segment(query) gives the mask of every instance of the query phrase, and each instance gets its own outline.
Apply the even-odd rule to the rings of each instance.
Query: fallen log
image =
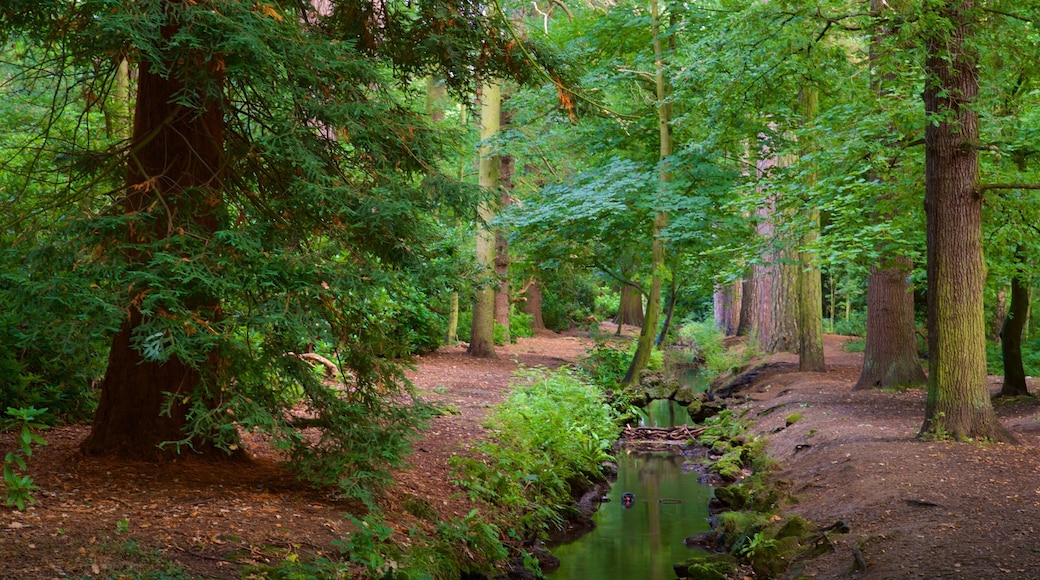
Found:
[[[626,426],[620,437],[625,440],[680,441],[684,441],[698,438],[706,429],[706,427],[693,427],[686,425],[665,428],[655,427],[638,427]]]

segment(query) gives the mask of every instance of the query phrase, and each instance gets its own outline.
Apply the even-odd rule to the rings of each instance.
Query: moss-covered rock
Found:
[[[691,558],[683,562],[674,564],[673,568],[678,578],[693,580],[726,580],[736,569],[736,563],[729,557],[710,555],[705,555]]]

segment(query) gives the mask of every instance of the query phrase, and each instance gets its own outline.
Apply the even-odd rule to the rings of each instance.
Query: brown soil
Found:
[[[819,578],[1040,578],[1040,474],[1038,404],[1033,399],[999,404],[1000,419],[1023,441],[1020,446],[916,441],[915,437],[923,416],[923,393],[850,392],[862,357],[840,351],[841,337],[827,337],[828,374],[796,373],[791,355],[775,355],[746,394],[756,430],[766,435],[798,502],[788,508],[824,526],[840,519],[852,526],[849,534],[829,534],[837,551],[803,563],[802,574]],[[71,425],[46,432],[49,443],[30,459],[30,474],[39,486],[38,504],[24,511],[0,510],[0,578],[118,577],[123,571],[147,569],[160,556],[201,577],[240,578],[251,564],[275,563],[293,552],[305,556],[339,554],[333,542],[350,533],[344,512],[359,514],[361,508],[295,482],[271,451],[255,441],[251,448],[254,458],[248,465],[188,462],[155,465],[82,457],[76,448],[88,429]],[[496,361],[467,358],[462,347],[447,347],[420,359],[410,377],[426,399],[456,408],[460,414],[437,417],[381,503],[400,532],[417,523],[401,506],[417,497],[432,504],[444,517],[465,515],[472,507],[450,482],[448,460],[453,454],[466,453],[485,432],[482,422],[488,407],[503,399],[516,366],[555,366],[576,360],[590,344],[587,338],[546,334],[500,349]],[[865,572],[850,573],[853,545],[860,547],[870,568]],[[804,417],[785,429],[785,419],[795,412]],[[0,450],[12,448],[10,434],[0,439]]]

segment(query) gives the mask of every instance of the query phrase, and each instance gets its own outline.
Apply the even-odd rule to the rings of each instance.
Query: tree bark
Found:
[[[757,325],[758,301],[758,287],[756,278],[752,275],[746,275],[741,282],[741,298],[738,325],[736,331],[736,336],[751,336],[756,334]]]
[[[1001,335],[1001,344],[1004,366],[1004,381],[999,396],[1005,397],[1029,395],[1022,357],[1022,337],[1028,315],[1030,296],[1030,289],[1028,284],[1021,275],[1016,274],[1011,280],[1011,301],[1009,311],[1005,319]]]
[[[910,259],[900,257],[888,268],[872,267],[868,280],[867,298],[866,345],[861,375],[852,390],[878,388],[899,388],[925,384],[926,378],[917,355],[913,300],[907,280],[911,267]]]
[[[716,286],[714,297],[714,314],[716,327],[723,331],[728,336],[736,335],[741,316],[742,294],[742,282],[738,281]]]
[[[820,221],[820,211],[812,208],[806,217],[809,226],[802,238],[801,249],[798,254],[797,290],[798,294],[797,309],[797,319],[799,367],[800,371],[822,372],[826,371],[823,346],[823,323],[822,275],[814,260],[813,255],[804,249],[812,245],[819,235]],[[800,91],[799,98],[804,123],[808,124],[813,122],[816,116],[818,107],[818,93],[815,87],[805,87]],[[812,141],[808,141],[802,146],[811,156],[814,148]],[[809,186],[815,186],[816,179],[815,170],[809,173]]]
[[[1008,313],[1008,305],[1007,303],[1008,293],[1006,288],[1002,284],[996,293],[996,304],[994,310],[994,316],[990,334],[989,336],[990,340],[999,341],[1001,338]]]
[[[787,352],[797,352],[799,339],[797,316],[799,300],[798,291],[799,268],[796,254],[791,249],[779,250],[771,256],[769,280],[771,291],[768,298],[769,332],[761,334],[760,343],[761,350],[766,353]]]
[[[990,400],[986,372],[985,338],[986,334],[983,300],[985,270],[981,239],[981,194],[978,188],[978,116],[973,105],[978,92],[977,56],[972,47],[977,19],[974,0],[951,0],[935,5],[938,21],[948,21],[951,26],[928,32],[923,99],[928,120],[925,131],[928,304],[929,380],[922,436],[948,436],[955,439],[972,438],[1013,442],[1013,437],[998,421]]]
[[[484,358],[497,358],[494,342],[495,288],[489,283],[477,289],[473,310],[470,342],[466,352],[472,356]],[[487,225],[495,217],[491,199],[485,199],[479,203],[477,212],[480,222],[476,240],[476,255],[478,263],[489,276],[495,272],[495,246],[494,235]],[[501,110],[501,90],[497,81],[488,81],[481,89],[481,139],[485,140],[493,136],[499,129]],[[479,185],[486,190],[493,190],[498,187],[500,156],[491,153],[489,147],[482,147],[480,152],[479,171]]]
[[[619,332],[621,326],[626,324],[639,327],[643,326],[644,321],[643,300],[643,295],[636,286],[629,284],[621,284],[620,299],[618,314],[616,321],[619,327]]]
[[[542,299],[541,282],[536,278],[532,278],[527,287],[526,292],[525,313],[532,315],[532,329],[546,329],[542,312]]]
[[[196,110],[174,103],[182,87],[177,70],[162,75],[154,73],[146,60],[139,67],[137,99],[132,132],[133,156],[127,167],[127,195],[120,201],[127,215],[144,217],[162,207],[154,222],[134,219],[127,241],[142,248],[130,254],[131,267],[145,267],[150,258],[144,246],[180,233],[208,238],[218,229],[218,218],[224,210],[222,188],[224,113],[220,102],[210,100]],[[161,449],[160,443],[185,440],[190,400],[209,400],[203,388],[219,379],[220,353],[212,350],[197,368],[174,357],[164,360],[146,358],[134,345],[136,331],[148,316],[163,316],[162,308],[146,316],[139,306],[144,296],[156,289],[141,287],[133,289],[127,318],[113,339],[93,427],[81,449],[88,454],[111,454],[142,460],[159,460],[175,455],[176,445]],[[221,319],[219,297],[203,294],[197,286],[176,279],[163,281],[166,292],[180,284],[184,303],[204,325],[215,324]],[[222,83],[223,64],[218,57],[200,55],[195,63],[177,63],[181,67],[191,67],[219,87]],[[212,452],[215,448],[206,437],[198,436],[186,441],[196,453]],[[161,29],[165,38],[173,37],[178,27],[170,23]],[[160,413],[170,397],[169,413]]]
[[[495,228],[495,269],[499,282],[499,286],[495,294],[495,321],[504,328],[504,339],[507,344],[511,342],[509,316],[511,309],[509,271],[509,249],[507,233],[501,228]],[[513,156],[508,155],[500,156],[500,172],[499,176],[500,204],[503,209],[512,203],[511,191],[513,186],[512,181],[514,166]],[[508,116],[502,112],[500,128],[508,124]]]
[[[867,300],[866,346],[861,374],[853,390],[876,388],[901,388],[923,384],[927,381],[918,356],[913,296],[908,280],[912,267],[910,259],[901,255],[890,259],[883,256],[881,264],[873,266],[868,277]],[[882,73],[879,63],[882,57],[883,39],[891,33],[889,27],[877,25],[870,49],[872,91],[881,97],[890,92],[887,83],[893,75]],[[892,6],[880,0],[871,0],[872,11],[880,22],[883,10],[893,10]],[[890,217],[885,215],[878,218],[887,221]]]

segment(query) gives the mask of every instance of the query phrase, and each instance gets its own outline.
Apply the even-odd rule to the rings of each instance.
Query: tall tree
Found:
[[[489,278],[496,272],[495,265],[496,254],[495,237],[490,225],[495,215],[496,192],[499,183],[500,157],[488,141],[499,131],[501,119],[501,84],[495,80],[489,80],[481,87],[481,115],[480,120],[482,144],[480,148],[479,173],[479,184],[486,192],[477,209],[479,223],[476,244],[477,261]],[[497,358],[494,341],[495,305],[495,288],[490,279],[476,290],[476,298],[472,310],[471,339],[467,351],[471,355],[484,358]]]
[[[661,237],[668,224],[668,212],[659,208],[653,217],[651,259],[651,279],[644,322],[638,339],[636,352],[622,382],[627,385],[638,381],[640,372],[646,369],[655,341],[661,308],[662,285],[665,274],[665,242]],[[669,166],[673,150],[672,121],[672,105],[670,99],[670,86],[665,75],[665,42],[662,37],[660,8],[657,0],[650,0],[651,10],[658,122],[659,148],[658,185],[659,195],[666,194],[672,183],[672,172]]]
[[[797,284],[798,300],[797,315],[799,367],[800,370],[822,372],[826,370],[823,348],[823,324],[822,277],[814,256],[808,248],[814,244],[819,235],[820,223],[820,213],[818,209],[811,207],[805,211],[806,225],[801,241],[801,248],[798,253],[798,279]],[[799,93],[800,110],[804,124],[811,125],[815,120],[819,105],[819,94],[815,86],[802,87]],[[809,158],[814,155],[814,139],[810,138],[803,142],[803,157]],[[808,190],[815,186],[817,178],[815,169],[811,168],[805,172]]]
[[[121,200],[123,212],[144,218],[130,222],[129,243],[144,249],[159,240],[188,235],[211,239],[226,213],[223,188],[224,148],[224,105],[221,98],[223,56],[198,50],[163,74],[155,71],[148,60],[140,63],[127,185],[128,194]],[[183,401],[191,398],[204,375],[220,381],[221,353],[215,349],[208,352],[203,360],[192,362],[175,357],[157,360],[143,355],[134,340],[146,318],[143,308],[145,297],[159,288],[140,286],[130,304],[128,316],[112,343],[93,429],[81,447],[88,453],[114,453],[145,459],[158,458],[161,443],[184,438],[188,407]],[[191,281],[167,281],[162,291],[182,296],[184,306],[195,314],[201,326],[217,325],[222,315],[219,298]],[[186,89],[182,80],[190,75],[196,80],[202,79],[206,89],[196,108],[185,107],[176,100]],[[159,31],[166,43],[179,33],[183,23],[173,18]],[[130,262],[146,262],[154,258],[147,249],[129,253]],[[188,440],[193,449],[201,450],[211,445],[209,436]],[[148,209],[160,203],[166,211],[157,219],[148,218]],[[151,315],[161,316],[170,305],[154,304]],[[177,3],[165,1],[159,8],[170,13]]]
[[[880,263],[871,268],[867,284],[867,304],[866,343],[860,377],[852,389],[904,387],[925,384],[926,378],[918,358],[912,293],[908,282],[912,269],[911,261],[905,256],[883,256]],[[871,11],[875,21],[869,52],[871,75],[871,93],[881,98],[891,93],[892,74],[884,74],[881,62],[889,56],[886,46],[893,31],[887,24],[889,12],[894,12],[895,8],[882,0],[871,0]],[[891,215],[879,215],[876,219],[889,220]]]
[[[1012,276],[1011,286],[1010,307],[1004,319],[1003,327],[1001,331],[1001,348],[1004,366],[1004,380],[999,396],[1023,396],[1029,394],[1026,380],[1021,347],[1023,332],[1028,318],[1030,297],[1030,287],[1021,269]],[[1026,258],[1018,251],[1017,256],[1024,262]]]
[[[929,375],[925,419],[920,433],[925,436],[946,435],[956,438],[980,438],[1011,442],[1015,438],[998,422],[990,400],[986,375],[985,341],[986,331],[983,303],[984,266],[981,239],[982,196],[979,187],[977,142],[979,138],[978,114],[973,104],[978,94],[978,57],[973,43],[981,13],[973,0],[948,0],[931,4],[925,15],[931,25],[924,31],[926,48],[924,103],[929,122],[925,129],[928,304]]]

